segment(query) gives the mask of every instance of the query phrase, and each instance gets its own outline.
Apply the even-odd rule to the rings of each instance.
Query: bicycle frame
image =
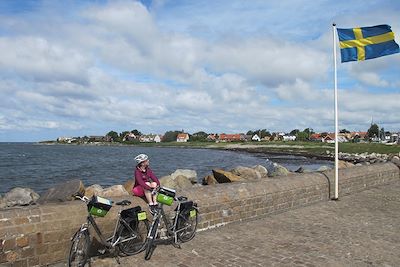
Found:
[[[179,216],[180,215],[182,211],[180,209],[181,202],[178,202],[177,210],[175,211],[174,220],[169,221],[166,215],[162,203],[159,203],[159,210],[156,214],[150,227],[147,238],[150,239],[156,239],[157,233],[159,230],[158,226],[160,222],[161,218],[164,223],[166,228],[168,237],[173,237],[175,243],[179,242],[178,241],[178,233],[187,229],[187,227],[186,227],[176,230]],[[153,235],[152,233],[153,231],[156,231]],[[195,208],[197,212],[197,207],[192,207]],[[154,229],[156,226],[155,230]]]
[[[121,209],[118,214],[117,222],[116,223],[112,236],[106,239],[99,228],[93,216],[89,213],[87,217],[87,221],[86,223],[82,225],[80,230],[81,232],[85,231],[89,231],[90,224],[93,228],[100,239],[100,242],[109,249],[110,249],[116,246],[117,244],[129,241],[130,240],[135,238],[136,237],[132,237],[125,239],[121,242],[120,241],[121,237],[119,235],[117,239],[117,230],[119,227],[121,223],[126,227],[129,231],[134,232],[134,231],[126,221],[122,218],[121,217]]]

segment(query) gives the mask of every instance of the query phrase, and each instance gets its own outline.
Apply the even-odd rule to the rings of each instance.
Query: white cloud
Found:
[[[215,45],[212,47],[207,59],[215,70],[219,72],[230,72],[239,73],[255,81],[261,82],[268,86],[276,86],[283,82],[294,81],[298,78],[305,80],[310,80],[314,79],[316,74],[320,76],[324,76],[329,66],[327,55],[312,48],[296,44],[289,43],[284,40],[260,39],[251,39],[242,41],[236,40]]]
[[[381,78],[377,73],[369,72],[364,72],[366,73],[362,73],[357,76],[358,79],[365,84],[368,85],[379,87],[388,87],[389,83]]]
[[[232,5],[221,2],[205,5],[201,2],[182,4],[161,1],[151,5],[150,11],[138,1],[112,1],[103,4],[91,3],[69,11],[68,15],[54,13],[53,5],[45,5],[32,16],[1,16],[0,20],[4,34],[0,38],[0,49],[8,52],[0,54],[0,128],[3,132],[18,129],[52,129],[61,132],[70,130],[82,134],[94,134],[90,129],[98,129],[101,134],[110,128],[124,130],[136,127],[145,132],[161,132],[173,129],[220,131],[244,131],[257,128],[288,131],[295,128],[331,129],[333,124],[333,92],[331,86],[332,69],[330,20],[335,17],[343,24],[357,22],[357,13],[332,3],[312,4],[286,2],[282,5],[296,8],[283,10],[277,4],[261,1],[248,5],[238,2]],[[341,84],[339,108],[342,115],[341,124],[357,127],[368,122],[372,112],[375,119],[392,128],[400,127],[400,123],[393,111],[400,109],[395,100],[400,96],[393,91],[400,82],[398,77],[399,56],[353,64],[340,64]],[[366,15],[374,13],[374,4],[362,5]],[[346,11],[354,15],[351,19],[345,20]],[[382,8],[377,12],[383,16],[388,9]],[[390,18],[395,19],[394,12],[388,12]],[[319,9],[328,10],[322,17]],[[221,10],[220,16],[209,16]],[[376,105],[377,99],[385,105]],[[192,29],[203,29],[199,33]]]
[[[4,73],[14,74],[21,78],[42,81],[51,81],[58,80],[65,81],[86,82],[86,74],[89,67],[89,60],[79,52],[73,49],[69,49],[60,44],[50,42],[44,38],[31,36],[25,36],[21,37],[0,37],[0,50],[5,52],[0,54],[0,70]]]
[[[319,96],[317,91],[312,89],[310,84],[303,81],[303,80],[296,78],[295,82],[291,84],[282,84],[277,87],[276,92],[279,98],[283,99],[284,100],[316,100]]]

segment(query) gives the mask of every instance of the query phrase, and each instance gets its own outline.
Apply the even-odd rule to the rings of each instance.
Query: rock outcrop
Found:
[[[193,184],[192,183],[187,177],[182,175],[175,176],[167,175],[169,176],[165,176],[160,179],[160,183],[162,186],[174,189],[183,189],[192,187]]]
[[[252,168],[240,166],[239,166],[229,171],[232,173],[238,176],[244,180],[257,180],[261,179],[261,174],[256,170]]]
[[[126,196],[130,195],[126,190],[123,185],[116,185],[103,189],[99,195],[103,197],[113,197],[122,196]]]
[[[317,170],[318,172],[322,172],[331,170],[331,168],[327,166],[323,165],[324,166],[320,166]]]
[[[339,160],[338,164],[338,168],[341,169],[352,167],[355,165],[353,163],[341,160]]]
[[[4,195],[4,197],[0,198],[0,208],[3,208],[17,206],[22,206],[34,204],[36,203],[40,196],[30,188],[26,188],[16,187]]]
[[[262,179],[263,178],[267,178],[268,176],[268,172],[267,168],[261,165],[256,165],[252,167],[252,168],[260,173]]]
[[[197,182],[197,175],[196,171],[192,170],[184,169],[177,169],[174,173],[170,174],[171,178],[174,179],[178,176],[183,176],[193,184],[196,184]]]
[[[124,186],[125,190],[129,193],[131,193],[134,186],[134,180],[132,179],[130,179],[126,182],[125,182]]]
[[[90,198],[94,195],[98,196],[101,195],[102,191],[103,191],[103,187],[102,186],[98,184],[95,184],[90,186],[85,189],[85,196],[89,198]]]
[[[360,163],[363,165],[368,165],[367,163],[371,164],[375,163],[379,163],[386,162],[390,159],[390,156],[386,154],[374,153],[359,153],[361,154],[356,153],[354,154],[339,152],[338,157],[341,160],[355,164]]]
[[[85,190],[84,186],[81,180],[75,179],[70,181],[56,185],[56,186],[49,189],[39,198],[38,203],[43,204],[45,203],[56,202],[70,201],[75,199],[74,197],[77,193],[82,194],[84,194]]]
[[[207,175],[207,176],[203,178],[202,183],[202,185],[209,185],[218,184],[218,182],[214,177],[213,175]]]
[[[391,162],[393,163],[400,168],[400,157],[398,156],[394,156],[391,158]]]
[[[245,181],[245,179],[231,172],[222,170],[223,169],[213,169],[212,171],[214,177],[218,183],[228,183],[241,181]]]
[[[286,176],[290,174],[290,171],[286,168],[281,165],[274,163],[273,165],[273,169],[271,173],[268,173],[268,176],[271,177]]]

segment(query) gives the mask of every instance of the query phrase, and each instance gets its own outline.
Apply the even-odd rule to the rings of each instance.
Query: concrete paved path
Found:
[[[347,196],[341,197],[339,201],[324,202],[279,214],[272,215],[256,220],[231,224],[223,227],[198,233],[192,242],[183,244],[181,249],[177,249],[170,245],[161,245],[157,247],[150,261],[144,261],[144,253],[134,256],[121,258],[121,266],[222,266],[395,266],[400,266],[400,182],[394,184],[383,186]],[[117,266],[115,260],[110,258],[95,261],[91,266]]]

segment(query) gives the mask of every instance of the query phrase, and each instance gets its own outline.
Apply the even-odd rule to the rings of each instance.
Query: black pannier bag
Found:
[[[141,207],[139,206],[137,206],[132,208],[126,209],[121,211],[121,216],[125,221],[129,223],[133,221],[137,222],[141,220],[145,220],[147,219],[147,215],[145,211],[142,211]]]
[[[196,211],[194,208],[195,207],[197,207],[197,203],[195,203],[192,201],[184,201],[186,202],[181,202],[179,206],[180,216],[181,216],[186,219],[187,219],[190,217],[191,217],[195,216],[197,212]],[[176,207],[176,211],[178,208],[179,207]]]
[[[188,201],[184,202],[181,202],[179,208],[180,211],[182,212],[189,211],[193,208],[194,204],[194,202],[192,201]]]

